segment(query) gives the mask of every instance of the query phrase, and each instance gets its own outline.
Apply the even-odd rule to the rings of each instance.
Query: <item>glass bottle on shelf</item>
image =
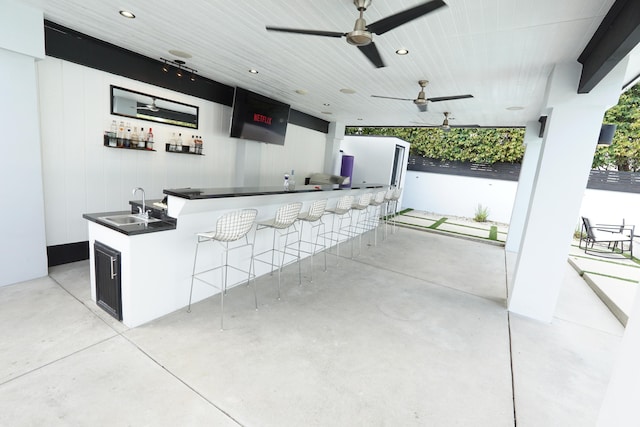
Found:
[[[141,148],[146,148],[146,133],[144,132],[144,128],[141,127],[139,137],[138,147]]]
[[[195,135],[192,135],[190,142],[190,150],[188,150],[192,153],[195,153],[196,151],[196,143],[197,139]]]
[[[116,120],[112,120],[109,133],[108,135],[109,141],[109,146],[112,147],[116,147],[117,145],[117,138],[118,126],[116,122]]]
[[[124,123],[125,122],[121,121],[119,123],[117,135],[116,134],[117,140],[117,145],[118,147],[122,147],[123,145],[123,141],[125,132]]]
[[[138,129],[136,125],[133,129],[133,131],[131,134],[131,147],[134,148],[138,146],[139,142],[139,138]]]
[[[129,148],[130,148],[131,144],[131,127],[129,123],[127,123],[126,130],[126,132],[124,136],[124,147]]]
[[[176,151],[176,146],[177,140],[175,132],[172,132],[172,136],[169,142],[169,151]]]
[[[153,146],[154,140],[153,141],[154,136],[153,135],[152,128],[149,128],[149,130],[146,137],[146,145],[147,149],[152,150],[153,150]]]
[[[289,176],[286,172],[284,175],[284,189],[285,191],[289,191],[290,187],[289,178]]]
[[[178,135],[178,138],[176,144],[176,151],[180,151],[179,152],[183,151],[183,142],[182,137],[180,132]]]

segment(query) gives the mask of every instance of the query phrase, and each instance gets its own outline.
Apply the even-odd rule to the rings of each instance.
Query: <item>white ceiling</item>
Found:
[[[192,0],[185,2],[170,0],[122,0],[115,2],[100,0],[21,0],[43,10],[46,18],[61,25],[153,58],[181,59],[167,52],[175,49],[192,54],[186,64],[203,76],[231,86],[241,86],[291,104],[293,108],[320,118],[349,125],[394,125],[437,124],[442,121],[442,112],[451,111],[457,125],[470,124],[503,126],[520,125],[538,118],[547,79],[555,63],[575,61],[615,0],[446,0],[448,6],[373,38],[387,66],[377,70],[358,49],[342,39],[265,31],[265,25],[344,32],[351,31],[358,13],[351,0],[310,0],[306,1],[256,0]],[[474,99],[429,103],[429,111],[422,114],[412,102],[372,98],[371,94],[413,99],[419,93],[419,79],[428,79],[427,98],[473,93]],[[373,0],[364,17],[370,23],[421,3],[425,0]],[[136,20],[125,19],[117,13],[121,7],[136,13]],[[398,56],[393,52],[400,47],[410,50],[408,56]],[[342,94],[342,88],[354,89],[356,94]],[[517,112],[506,109],[515,106],[525,108]],[[250,68],[258,69],[259,75],[247,73]],[[308,92],[305,96],[295,93],[300,89]]]

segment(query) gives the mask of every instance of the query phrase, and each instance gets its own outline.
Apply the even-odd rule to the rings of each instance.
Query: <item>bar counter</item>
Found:
[[[341,196],[350,195],[356,197],[366,191],[382,191],[389,187],[383,185],[367,184],[359,187],[341,189],[336,186],[300,186],[290,191],[277,187],[237,188],[186,188],[165,190],[168,218],[175,221],[175,227],[164,231],[129,235],[88,218],[91,270],[92,298],[96,302],[95,256],[93,248],[97,241],[121,253],[121,264],[119,273],[121,278],[122,322],[129,327],[135,327],[187,306],[189,294],[196,242],[196,233],[213,230],[217,219],[225,213],[239,209],[252,208],[259,210],[256,222],[272,218],[279,207],[287,203],[302,202],[304,212],[314,200],[327,199],[327,207],[334,207]],[[255,243],[255,253],[271,248],[272,234],[264,229],[256,233],[255,226],[249,236]],[[221,256],[220,245],[206,245],[200,249],[199,260],[208,260],[214,264],[220,262]],[[202,284],[195,284],[193,291],[193,303],[216,294],[217,290]],[[270,273],[267,266],[260,267],[260,263],[256,263],[257,286],[272,286],[272,281],[258,277]],[[240,263],[248,263],[248,254],[232,261]],[[305,227],[303,239],[310,240],[310,227]],[[333,225],[328,215],[325,220],[327,232]],[[283,298],[286,298],[286,289],[292,283],[285,283],[283,287]],[[230,278],[233,284],[237,278]],[[212,326],[216,322],[212,316]]]

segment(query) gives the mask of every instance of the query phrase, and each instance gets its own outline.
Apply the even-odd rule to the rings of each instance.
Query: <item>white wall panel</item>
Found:
[[[256,143],[262,145],[260,184],[265,186],[282,185],[284,173],[295,171],[296,185],[304,185],[304,178],[315,172],[321,172],[324,167],[324,152],[327,135],[298,126],[288,124],[285,145],[281,146],[272,144]]]
[[[163,198],[162,189],[185,187],[228,187],[234,184],[237,140],[228,136],[232,108],[190,96],[53,58],[48,57],[37,64],[37,71],[41,121],[43,172],[47,246],[88,240],[86,220],[82,219],[82,213],[129,209],[128,201],[133,199],[132,188],[144,187],[147,198]],[[195,130],[139,120],[128,119],[110,115],[110,84],[199,107],[199,129]],[[263,185],[280,183],[272,180],[293,167],[302,174],[323,170],[324,134],[290,124],[285,147],[269,145],[261,149],[264,154],[260,160]],[[152,126],[155,138],[155,152],[137,151],[104,147],[102,140],[103,132],[109,129],[112,119],[147,129]],[[165,145],[173,132],[180,132],[185,142],[193,135],[202,136],[204,156],[198,156],[165,152]]]

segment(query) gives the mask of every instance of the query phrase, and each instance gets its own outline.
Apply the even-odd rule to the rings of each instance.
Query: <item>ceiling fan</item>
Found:
[[[274,31],[339,38],[346,37],[347,42],[358,47],[360,51],[364,54],[375,67],[380,68],[385,66],[380,54],[372,40],[372,34],[382,35],[386,32],[447,5],[443,0],[433,0],[394,14],[368,25],[363,17],[363,13],[370,5],[372,0],[353,0],[360,15],[356,22],[353,30],[347,33],[337,32],[287,28],[266,26],[267,31]]]
[[[444,119],[441,125],[434,125],[426,123],[412,122],[417,124],[426,125],[430,127],[434,127],[442,129],[445,132],[449,132],[453,128],[479,128],[480,126],[476,124],[470,125],[450,125],[449,120],[454,120],[456,119],[450,116],[451,112],[444,112]]]
[[[473,98],[473,95],[468,94],[462,95],[449,96],[441,97],[427,98],[424,89],[429,82],[426,80],[419,80],[418,83],[420,85],[421,89],[416,98],[415,99],[405,98],[389,97],[387,96],[371,95],[371,97],[390,99],[407,101],[411,101],[418,107],[421,112],[427,111],[427,102],[436,102],[454,100],[460,99]]]
[[[146,105],[141,107],[137,107],[137,110],[147,110],[155,112],[157,112],[161,109],[160,108],[156,106],[156,98],[152,98],[152,103],[150,104],[146,104]]]

